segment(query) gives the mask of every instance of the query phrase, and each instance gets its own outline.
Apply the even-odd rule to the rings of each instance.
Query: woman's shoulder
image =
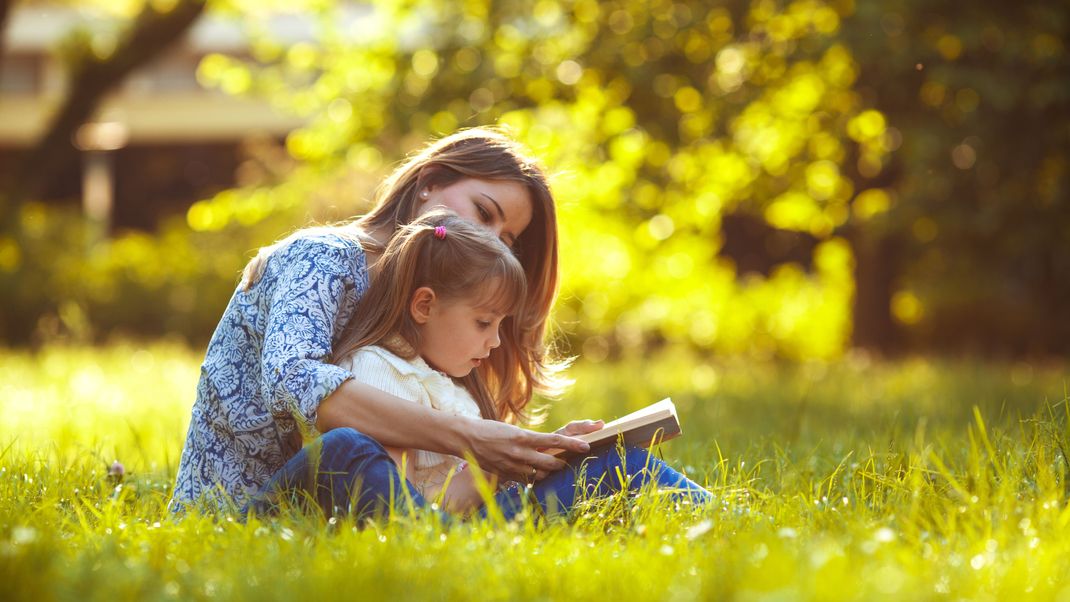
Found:
[[[343,274],[363,271],[366,267],[366,258],[359,231],[351,227],[325,227],[308,229],[296,233],[278,247],[269,260],[273,259],[284,265],[292,266],[299,262],[314,266],[321,271]]]
[[[354,227],[335,226],[331,227],[313,228],[297,232],[288,243],[283,246],[283,250],[293,250],[305,252],[312,250],[323,250],[327,249],[349,254],[358,254],[363,256],[364,250],[361,241],[361,232]]]

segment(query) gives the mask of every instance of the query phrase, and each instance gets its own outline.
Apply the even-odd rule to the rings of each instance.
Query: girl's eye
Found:
[[[491,219],[489,212],[479,203],[475,203],[480,218],[484,223],[489,223]]]
[[[490,327],[491,323],[488,321],[481,320],[477,320],[477,324],[481,329],[485,329]]]

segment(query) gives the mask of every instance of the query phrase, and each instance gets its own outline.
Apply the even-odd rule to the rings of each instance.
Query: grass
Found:
[[[4,599],[261,599],[387,597],[446,599],[690,599],[779,600],[806,599],[1067,599],[1070,595],[1070,525],[1066,452],[1068,445],[1067,366],[912,360],[881,364],[856,355],[834,364],[781,365],[730,360],[709,361],[683,353],[576,366],[574,390],[549,412],[549,425],[575,417],[611,417],[671,394],[680,409],[685,436],[662,447],[665,458],[713,490],[717,503],[703,509],[673,508],[653,494],[590,503],[568,519],[502,524],[487,520],[446,529],[420,517],[379,522],[366,527],[297,513],[241,524],[222,517],[194,516],[177,523],[166,516],[165,507],[184,436],[200,355],[179,346],[118,344],[103,348],[47,348],[39,353],[0,350],[0,580]],[[122,482],[107,474],[115,459],[126,465]]]

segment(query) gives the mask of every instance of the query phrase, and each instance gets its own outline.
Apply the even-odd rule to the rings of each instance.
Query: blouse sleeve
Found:
[[[335,329],[347,319],[366,285],[363,251],[358,247],[348,247],[315,239],[299,239],[283,250],[282,256],[273,258],[283,263],[279,266],[269,307],[263,347],[261,351],[262,363],[261,389],[276,420],[292,418],[307,432],[313,432],[319,403],[353,375],[347,370],[327,362],[331,352]]]

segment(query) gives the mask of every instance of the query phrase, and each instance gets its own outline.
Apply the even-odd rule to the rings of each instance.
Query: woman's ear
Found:
[[[418,324],[423,324],[427,322],[433,307],[436,302],[437,298],[433,290],[428,287],[424,286],[418,288],[413,292],[409,308],[410,314],[414,322]]]

